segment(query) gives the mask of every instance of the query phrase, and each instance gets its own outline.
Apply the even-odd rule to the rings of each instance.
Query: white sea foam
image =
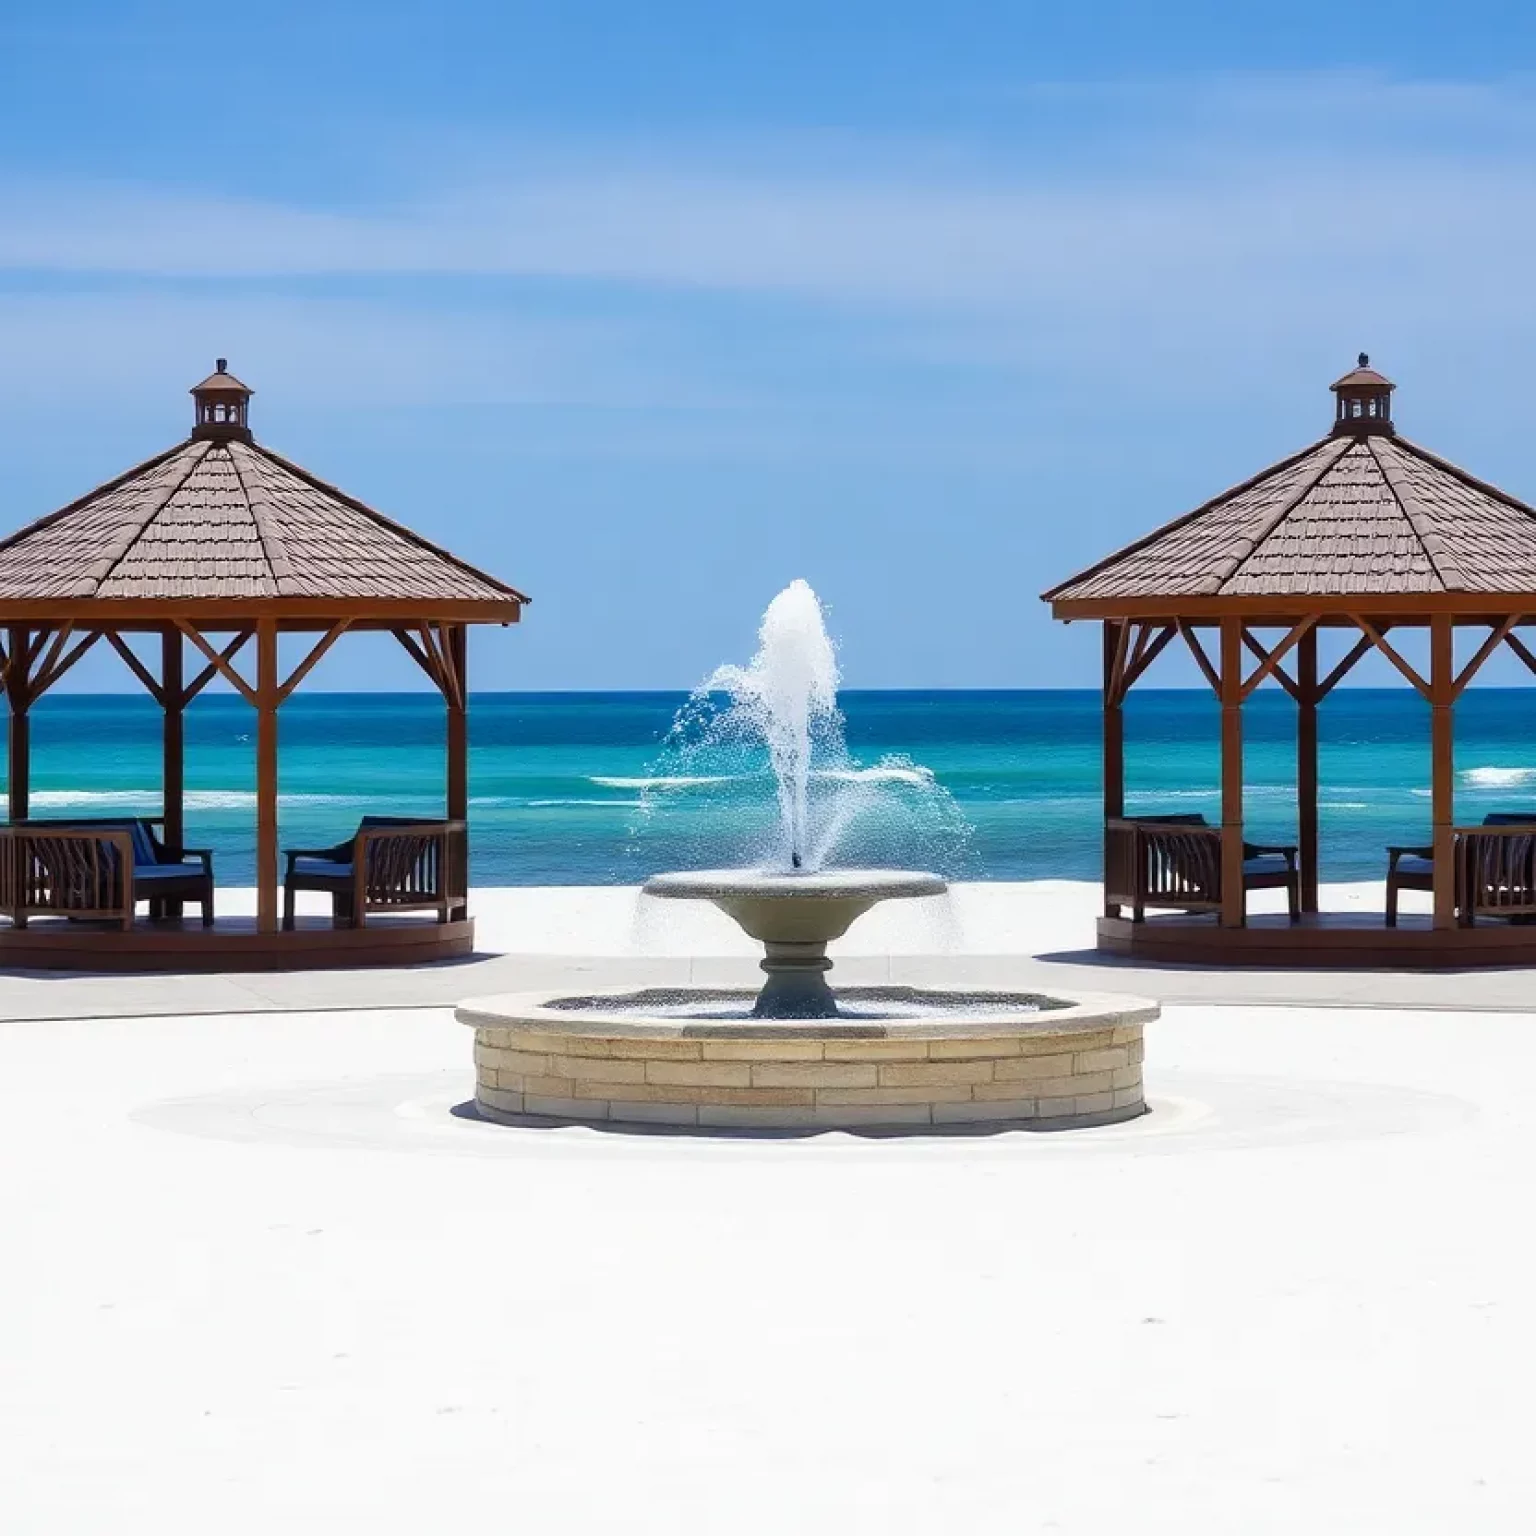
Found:
[[[506,806],[522,805],[531,808],[599,807],[609,809],[641,809],[644,802],[639,800],[631,800],[588,798],[543,798],[524,801],[498,799],[473,803]]]
[[[129,789],[104,791],[45,790],[33,791],[29,797],[29,809],[34,810],[98,810],[108,813],[113,809],[158,811],[162,804],[162,795],[158,789]],[[186,792],[183,803],[188,810],[217,810],[254,808],[256,801],[255,792],[226,790],[195,790]],[[278,796],[280,804],[289,806],[309,804],[352,803],[356,797],[331,794],[294,794]],[[8,805],[8,797],[0,793],[0,804]]]
[[[817,770],[810,776],[815,779],[826,779],[839,782],[872,784],[885,783],[901,783],[925,788],[935,782],[933,770],[920,765],[898,765],[878,764],[870,767],[854,767]]]
[[[1536,784],[1536,767],[1483,766],[1462,770],[1457,777],[1469,787],[1488,788],[1506,788]]]
[[[663,775],[650,777],[606,776],[591,776],[588,782],[601,787],[650,791],[701,787],[730,782],[730,775]]]

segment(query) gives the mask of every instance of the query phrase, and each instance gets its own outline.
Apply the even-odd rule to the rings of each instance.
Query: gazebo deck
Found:
[[[225,917],[205,929],[197,917],[159,921],[138,918],[131,929],[51,918],[34,919],[24,928],[0,926],[0,970],[155,972],[257,971],[394,966],[465,958],[474,952],[474,920],[437,921],[432,915],[370,916],[363,927],[334,927],[329,916],[299,916],[293,931],[263,932],[255,915]]]
[[[1325,969],[1444,970],[1536,966],[1536,923],[1482,922],[1468,927],[1436,928],[1429,914],[1402,914],[1396,927],[1387,927],[1383,914],[1366,912],[1308,912],[1294,925],[1284,914],[1252,914],[1242,928],[1224,928],[1211,915],[1170,912],[1150,914],[1140,924],[1125,918],[1100,917],[1097,926],[1098,951],[1150,964]]]

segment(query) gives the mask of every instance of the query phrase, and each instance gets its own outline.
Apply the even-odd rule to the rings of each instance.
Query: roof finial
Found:
[[[1363,351],[1358,354],[1358,366],[1363,368],[1369,366],[1369,355]],[[219,366],[222,371],[224,365],[222,359]]]
[[[220,357],[216,359],[216,373],[223,373],[227,372],[228,362],[226,358]],[[1365,360],[1364,354],[1362,354],[1362,365]]]

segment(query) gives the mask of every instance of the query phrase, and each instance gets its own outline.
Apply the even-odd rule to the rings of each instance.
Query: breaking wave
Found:
[[[1506,788],[1536,784],[1536,768],[1522,767],[1486,766],[1462,770],[1458,776],[1463,783],[1470,787],[1493,788]]]

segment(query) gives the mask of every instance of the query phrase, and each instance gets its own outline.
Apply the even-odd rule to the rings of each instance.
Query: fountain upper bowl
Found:
[[[871,901],[939,896],[947,891],[947,882],[939,875],[923,872],[882,869],[836,869],[785,871],[762,869],[723,869],[666,873],[653,876],[644,884],[644,894],[663,898],[716,900],[749,897],[830,901],[866,898]]]

